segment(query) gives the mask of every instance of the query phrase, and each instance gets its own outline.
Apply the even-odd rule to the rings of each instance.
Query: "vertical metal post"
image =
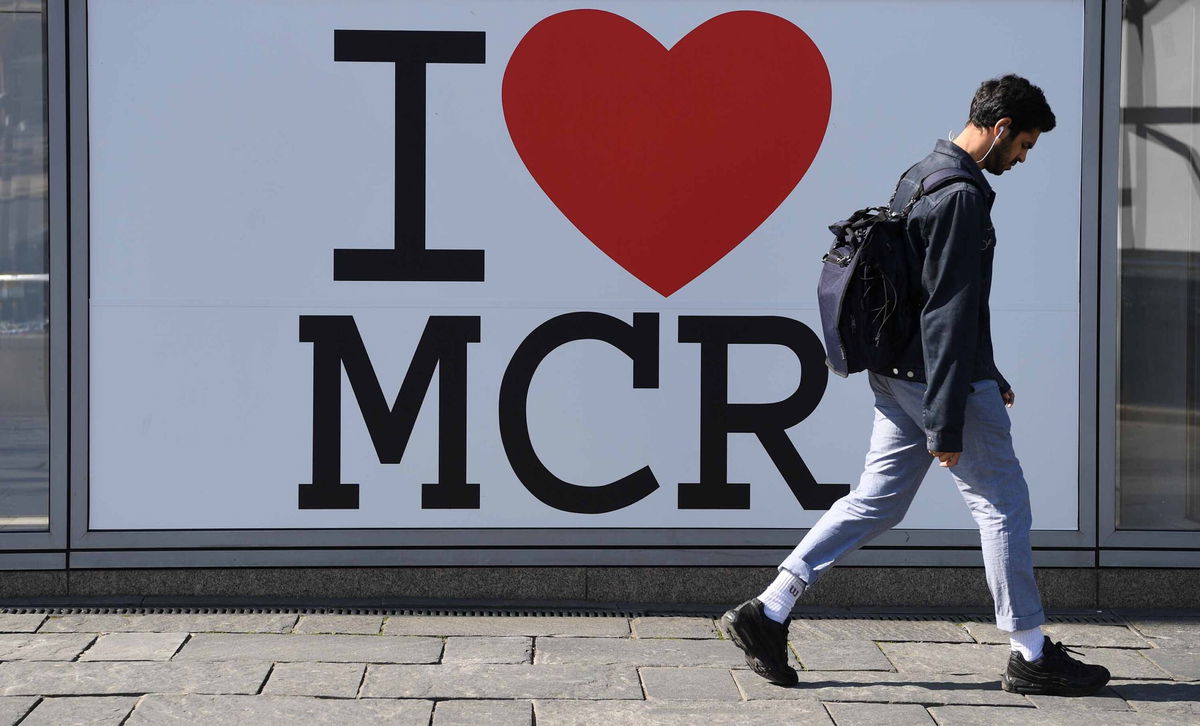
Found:
[[[1122,0],[1104,0],[1103,35],[1101,129],[1099,148],[1100,174],[1098,215],[1099,235],[1099,264],[1097,374],[1097,425],[1098,539],[1099,546],[1116,530],[1118,373],[1119,333],[1119,269],[1117,231],[1119,197],[1118,193],[1122,35]]]
[[[70,542],[87,529],[87,499],[89,428],[88,404],[89,398],[89,326],[88,181],[87,0],[61,0],[67,5],[68,109],[69,186],[70,290],[70,497],[69,532]]]

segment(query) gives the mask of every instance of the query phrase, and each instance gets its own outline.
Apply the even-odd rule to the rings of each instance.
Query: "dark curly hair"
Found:
[[[1010,132],[1014,134],[1030,130],[1049,132],[1056,126],[1056,119],[1046,100],[1042,90],[1023,77],[1011,74],[986,81],[980,85],[971,102],[969,120],[974,125],[985,128],[993,127],[1001,118],[1009,117],[1013,120]]]

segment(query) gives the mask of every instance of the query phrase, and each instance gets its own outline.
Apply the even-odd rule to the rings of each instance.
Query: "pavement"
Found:
[[[1007,639],[992,626],[955,616],[839,613],[795,618],[789,641],[801,671],[797,688],[777,688],[746,670],[740,651],[718,633],[712,618],[695,616],[447,615],[306,614],[301,612],[44,613],[0,611],[0,725],[303,724],[434,726],[722,726],[726,724],[918,725],[1068,724],[1092,726],[1200,723],[1200,613],[1099,613],[1092,618],[1053,616],[1047,634],[1111,669],[1115,679],[1103,693],[1087,698],[1024,697],[1001,691],[998,678],[1007,657]]]

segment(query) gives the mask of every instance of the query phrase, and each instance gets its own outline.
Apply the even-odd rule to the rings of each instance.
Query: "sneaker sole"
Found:
[[[797,685],[799,680],[781,680],[772,677],[755,666],[755,659],[750,653],[748,647],[737,632],[733,618],[730,617],[730,613],[725,613],[718,622],[718,629],[732,641],[744,654],[747,664],[753,672],[773,684],[786,687]]]
[[[1075,697],[1081,697],[1094,695],[1107,685],[1107,680],[1103,683],[1089,687],[1082,686],[1076,687],[1057,686],[1042,684],[1037,684],[1018,678],[1011,678],[1006,672],[1002,677],[1001,686],[1003,691],[1025,695],[1045,695]]]

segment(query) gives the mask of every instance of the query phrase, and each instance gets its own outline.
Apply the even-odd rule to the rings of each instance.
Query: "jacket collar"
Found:
[[[989,198],[993,198],[995,194],[980,168],[967,152],[949,140],[943,139],[937,139],[935,146],[934,153],[941,154],[952,158],[955,164],[967,170],[976,180],[981,188]]]

